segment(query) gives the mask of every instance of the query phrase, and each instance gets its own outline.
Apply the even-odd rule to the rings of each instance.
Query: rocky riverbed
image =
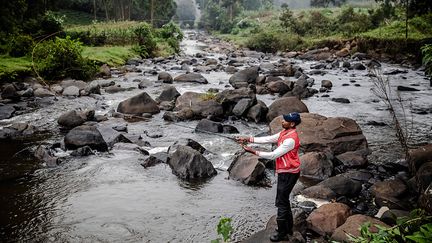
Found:
[[[303,122],[299,128],[302,145],[302,178],[294,189],[293,205],[296,217],[296,239],[343,240],[345,230],[351,232],[362,222],[372,219],[382,205],[402,214],[419,203],[418,197],[430,183],[431,125],[432,111],[431,88],[422,71],[411,67],[378,62],[359,52],[351,56],[326,48],[303,53],[287,53],[267,54],[240,49],[200,32],[188,31],[182,46],[183,54],[172,58],[134,59],[120,69],[103,67],[100,78],[88,83],[76,80],[65,80],[49,86],[33,78],[2,86],[0,113],[0,149],[1,153],[0,178],[1,205],[0,236],[7,241],[90,241],[207,242],[217,237],[215,228],[220,217],[232,217],[235,231],[231,240],[253,242],[266,237],[274,225],[275,178],[271,161],[260,160],[254,156],[243,154],[239,145],[228,138],[238,135],[263,135],[277,132],[280,128],[280,115],[292,111],[302,112]],[[410,147],[423,149],[413,150],[411,158],[417,162],[417,181],[411,174],[391,125],[392,121],[386,106],[371,91],[373,84],[367,67],[377,67],[390,80],[392,93],[398,89],[404,104],[410,132]]]

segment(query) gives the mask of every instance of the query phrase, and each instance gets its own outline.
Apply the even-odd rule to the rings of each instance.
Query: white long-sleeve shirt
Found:
[[[274,159],[278,158],[292,150],[295,146],[295,140],[291,138],[287,138],[289,139],[285,139],[273,152],[256,151],[256,155],[263,158],[268,159],[274,160]],[[280,135],[280,131],[279,133],[270,136],[260,137],[252,137],[250,138],[250,142],[255,143],[265,144],[272,143],[277,143],[278,139]]]

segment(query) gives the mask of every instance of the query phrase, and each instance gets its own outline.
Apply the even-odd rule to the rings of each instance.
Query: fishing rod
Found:
[[[173,123],[172,123],[173,125],[189,129],[196,131],[213,135],[228,139],[229,139],[236,142],[238,141],[234,138],[230,136],[225,135],[217,133],[204,130],[198,128],[194,128],[189,126]]]

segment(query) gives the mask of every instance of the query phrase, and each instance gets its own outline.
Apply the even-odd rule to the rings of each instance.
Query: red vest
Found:
[[[293,149],[287,153],[276,159],[276,173],[299,173],[300,171],[300,161],[299,157],[298,152],[300,145],[298,135],[295,129],[292,129],[288,130],[283,130],[280,134],[277,144],[279,146],[282,144],[285,139],[291,138],[295,141],[295,145]]]

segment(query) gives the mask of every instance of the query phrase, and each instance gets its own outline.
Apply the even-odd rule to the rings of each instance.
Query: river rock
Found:
[[[0,105],[0,120],[7,119],[11,118],[16,110],[15,109],[12,105]]]
[[[291,90],[289,86],[283,81],[272,81],[274,82],[267,83],[267,85],[266,86],[269,91],[273,93],[278,93],[281,95],[282,95]]]
[[[20,98],[20,97],[14,85],[12,84],[8,84],[4,86],[1,95],[2,99],[19,100]]]
[[[366,67],[361,63],[356,63],[353,65],[353,69],[356,70],[366,70]]]
[[[350,151],[346,152],[335,157],[344,165],[349,168],[363,167],[367,165],[368,162],[367,157],[368,153],[369,155],[369,150],[367,149],[362,149],[364,150]]]
[[[139,145],[128,142],[129,143],[120,142],[118,142],[113,145],[112,150],[117,150],[130,151],[134,151],[139,153],[143,155],[149,155],[149,152],[140,146]]]
[[[417,171],[421,166],[421,165],[428,162],[432,162],[432,144],[428,144],[415,149],[413,149],[409,150],[409,164],[413,165]],[[1,111],[1,106],[0,109]]]
[[[238,129],[235,127],[231,125],[221,125],[224,127],[222,129],[222,133],[230,134],[234,134],[239,133]]]
[[[206,149],[200,144],[192,139],[186,138],[181,138],[178,140],[172,145],[168,148],[168,153],[169,153],[176,150],[178,146],[186,146],[191,147],[191,148],[196,150],[202,154],[206,153]]]
[[[174,101],[181,95],[174,86],[169,86],[165,88],[164,89],[157,99],[156,100],[157,102],[168,101],[170,101],[168,102]]]
[[[80,92],[80,89],[78,87],[74,86],[69,86],[65,88],[64,89],[62,93],[65,96],[75,96],[75,97],[79,96]]]
[[[374,225],[379,225],[385,227],[390,227],[377,219],[368,216],[357,214],[358,215],[353,215],[347,218],[346,222],[335,230],[331,237],[331,239],[336,241],[343,242],[348,241],[348,235],[351,235],[356,237],[360,236],[360,229],[363,224],[368,222],[372,225],[369,228],[370,232],[377,233],[379,229]]]
[[[266,116],[268,112],[268,108],[264,102],[259,100],[258,99],[257,103],[248,110],[247,115],[246,115],[248,119],[250,119],[256,123],[261,122],[266,120]]]
[[[328,118],[317,114],[309,113],[301,113],[302,123],[296,128],[301,142],[301,148],[304,152],[313,151],[322,151],[328,148],[333,154],[338,155],[350,151],[362,150],[367,148],[367,141],[358,124],[352,119],[341,117],[333,117]],[[283,120],[282,116],[277,116],[270,124],[271,135],[279,132],[283,129],[281,126]]]
[[[140,164],[145,168],[151,167],[161,163],[167,163],[168,159],[168,154],[165,152],[160,152],[151,155],[147,158],[144,161],[144,162]]]
[[[229,82],[234,88],[242,88],[247,87],[249,83],[254,83],[258,76],[259,67],[251,67],[243,70],[239,71],[230,77]]]
[[[321,235],[331,235],[337,228],[343,224],[352,213],[350,207],[344,204],[340,203],[332,203],[323,205],[317,209],[316,209],[310,214],[306,220],[308,225],[308,228],[312,230]]]
[[[84,90],[86,95],[93,94],[99,94],[100,96],[101,92],[101,85],[96,81],[97,82],[91,81],[93,82],[90,82]]]
[[[242,117],[246,112],[253,104],[255,100],[248,98],[244,98],[246,99],[241,99],[234,107],[232,111],[234,115],[239,116],[237,117]]]
[[[260,161],[258,156],[248,153],[242,152],[236,156],[228,169],[229,174],[229,178],[235,180],[240,181],[247,185],[251,185],[259,183],[264,177],[265,165]]]
[[[293,77],[298,69],[294,68],[292,65],[288,65],[286,66],[275,69],[271,69],[268,73],[269,75],[274,76],[280,76]]]
[[[308,108],[307,107],[302,101],[295,97],[285,97],[276,100],[270,105],[269,110],[267,116],[267,121],[272,121],[274,118],[284,114],[287,114],[293,112],[300,112],[298,113],[308,112]]]
[[[194,119],[192,118],[199,119],[204,118],[209,116],[218,117],[222,116],[224,113],[222,105],[213,99],[208,99],[207,101],[205,94],[201,93],[191,92],[186,92],[177,98],[176,103],[174,110],[175,111],[183,112],[185,114],[176,114],[180,117],[185,120]]]
[[[145,92],[142,93],[137,95],[123,101],[119,103],[117,110],[117,111],[121,113],[128,114],[140,115],[144,113],[146,113],[155,114],[160,112],[160,110],[155,101]]]
[[[333,191],[327,187],[322,185],[316,185],[307,188],[301,191],[301,194],[309,198],[314,198],[328,200],[334,200],[337,198],[337,194]]]
[[[397,86],[397,90],[400,91],[420,91],[420,90],[415,88],[404,86]]]
[[[326,60],[330,58],[331,58],[332,55],[329,49],[329,48],[325,47],[327,48],[317,49],[311,50],[299,56],[300,59],[313,60],[319,61],[322,60]]]
[[[34,96],[34,94],[33,89],[29,87],[30,88],[28,88],[24,90],[18,91],[18,95],[20,95],[22,97],[30,97]]]
[[[34,154],[35,158],[36,158],[40,161],[43,161],[48,167],[52,167],[58,165],[59,161],[57,157],[55,157],[49,149],[44,146],[40,145],[41,146],[38,146]]]
[[[99,71],[99,75],[102,77],[106,78],[110,78],[111,76],[111,72],[110,68],[107,64],[103,64],[100,68]]]
[[[323,180],[328,178],[332,175],[333,171],[333,164],[331,160],[333,156],[327,153],[321,152],[309,152],[304,154],[300,157],[301,165],[301,176],[307,177],[319,180]]]
[[[333,85],[331,81],[329,80],[322,80],[321,83],[321,87],[323,87],[329,90],[333,87]]]
[[[241,89],[229,90],[225,90],[217,94],[215,98],[216,102],[222,104],[223,110],[225,115],[229,115],[233,113],[232,112],[235,106],[243,99],[251,99],[253,104],[254,103],[256,102],[256,96],[252,89],[245,88],[239,88]]]
[[[171,154],[170,158],[168,163],[172,169],[172,172],[181,179],[186,180],[203,179],[211,177],[217,174],[211,162],[210,162],[199,152],[187,146],[178,146],[175,152]]]
[[[283,97],[289,97],[294,96],[299,98],[300,99],[304,99],[313,96],[313,94],[318,93],[318,90],[317,90],[310,88],[313,84],[313,79],[309,78],[305,75],[302,75],[295,83],[291,91],[290,91],[283,95]]]
[[[106,93],[112,94],[114,93],[123,92],[127,90],[127,89],[122,87],[119,85],[115,85],[107,87],[104,89]]]
[[[59,83],[60,86],[64,89],[69,88],[67,87],[73,86],[77,87],[79,90],[83,90],[87,87],[87,83],[83,81],[79,80],[75,80],[69,79],[68,80],[64,80]]]
[[[407,191],[407,187],[405,183],[399,179],[390,179],[392,180],[381,181],[374,184],[370,189],[372,193],[375,197],[380,197],[384,196],[389,197],[395,197],[395,198],[403,196]]]
[[[338,103],[342,103],[346,104],[350,103],[350,100],[346,98],[332,98],[331,100]]]
[[[199,131],[205,131],[213,133],[222,133],[223,131],[223,127],[221,123],[212,121],[207,119],[201,119],[203,120],[199,121],[195,129],[195,131],[201,132]]]
[[[182,74],[178,76],[174,79],[174,81],[179,82],[189,82],[193,83],[206,84],[208,83],[207,79],[202,76],[201,74],[195,73],[190,73],[186,74]]]
[[[99,151],[107,151],[108,147],[101,134],[96,127],[83,125],[84,126],[79,126],[74,128],[67,133],[64,139],[65,144],[66,148],[71,149],[76,149],[80,147],[88,146]]]
[[[58,119],[58,124],[64,127],[69,128],[73,128],[79,126],[83,124],[87,121],[87,117],[85,117],[82,113],[75,111],[77,110],[72,110],[61,115]]]
[[[39,97],[43,98],[44,97],[48,97],[55,96],[55,94],[48,90],[44,88],[38,88],[34,90],[34,95],[35,97]]]
[[[319,183],[318,185],[322,185],[330,189],[340,196],[357,196],[360,192],[362,188],[362,184],[361,182],[350,179],[346,176],[344,174],[340,174],[333,177],[331,177]]]
[[[111,125],[106,125],[102,124],[97,126],[97,129],[101,135],[104,141],[108,148],[112,148],[116,143],[133,143],[128,138],[121,133],[113,129]]]
[[[164,83],[173,83],[173,78],[169,73],[165,72],[160,72],[158,75],[158,80],[162,81]]]
[[[81,147],[75,150],[71,153],[71,156],[79,157],[90,156],[88,155],[93,155],[95,154],[93,150],[88,146],[83,146],[85,147]]]
[[[432,162],[428,162],[428,163],[423,164],[418,170],[416,174],[418,187],[420,192],[422,192],[426,190],[428,186],[432,183]]]
[[[391,210],[387,210],[379,217],[381,221],[389,225],[394,225],[397,223],[396,220],[397,218],[402,217],[409,217],[410,212],[409,211],[393,209],[389,209]]]

